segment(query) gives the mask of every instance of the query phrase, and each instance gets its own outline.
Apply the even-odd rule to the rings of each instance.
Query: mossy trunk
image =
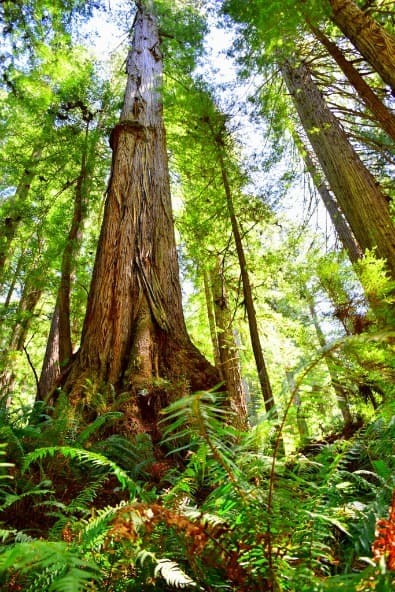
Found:
[[[172,400],[192,390],[212,387],[219,383],[219,375],[192,344],[187,334],[183,314],[170,194],[165,134],[161,103],[162,61],[156,18],[147,5],[139,1],[133,32],[132,44],[127,60],[128,79],[120,121],[112,131],[110,142],[113,152],[112,169],[82,335],[81,346],[68,375],[65,386],[73,401],[82,403],[88,379],[90,387],[105,390],[110,385],[115,392],[129,392],[130,430],[150,431],[156,437],[158,412]]]

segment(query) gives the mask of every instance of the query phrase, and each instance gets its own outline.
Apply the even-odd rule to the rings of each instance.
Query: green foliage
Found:
[[[100,580],[100,574],[98,568],[93,562],[81,557],[77,547],[73,548],[63,542],[36,541],[26,542],[4,549],[0,555],[0,575],[3,579],[3,583],[7,585],[6,575],[15,574],[16,581],[20,581],[24,586],[24,591],[39,590],[77,592],[90,589],[92,582]]]
[[[301,37],[301,32],[305,26],[304,19],[305,14],[314,22],[328,16],[329,3],[318,0],[310,0],[302,3],[295,0],[278,1],[262,3],[257,0],[252,2],[242,3],[232,0],[226,0],[223,4],[224,12],[243,25],[243,33],[254,49],[254,57],[261,61],[262,50],[266,58],[274,58],[280,51],[282,55],[293,54],[295,46],[292,44],[296,37]]]
[[[246,190],[254,167],[241,167],[240,147],[229,132],[235,121],[220,111],[204,83],[193,83],[190,74],[201,51],[205,25],[193,2],[156,2],[166,66],[164,95],[174,190],[184,200],[178,226],[182,234],[184,271],[194,284],[196,305],[202,310],[201,275],[219,257],[243,351],[244,375],[255,385],[239,278],[218,155],[225,159],[248,260],[262,338],[266,341],[281,426],[256,409],[256,426],[246,434],[236,431],[224,397],[215,391],[200,391],[173,402],[163,415],[161,442],[153,443],[148,434],[130,435],[118,410],[131,395],[110,385],[101,391],[88,381],[75,409],[61,392],[54,410],[39,402],[25,413],[25,404],[35,396],[31,368],[24,372],[22,350],[11,349],[1,361],[1,369],[15,372],[13,408],[1,408],[0,445],[0,583],[5,592],[22,589],[28,592],[103,590],[114,592],[184,589],[289,592],[390,590],[394,579],[384,560],[377,564],[371,558],[377,520],[387,517],[394,485],[394,382],[392,287],[381,264],[369,252],[357,267],[373,308],[369,313],[352,269],[334,255],[306,255],[315,239],[303,228],[296,228],[270,208],[265,200],[270,191]],[[61,261],[71,220],[75,186],[84,161],[88,171],[84,186],[87,210],[86,231],[76,263],[71,316],[74,343],[78,342],[92,267],[109,154],[106,137],[115,121],[114,108],[120,97],[116,85],[102,82],[86,51],[68,46],[68,18],[76,3],[34,1],[18,7],[4,2],[7,30],[21,59],[9,59],[0,97],[1,154],[3,158],[0,217],[19,221],[15,236],[8,245],[2,285],[2,344],[9,344],[18,329],[28,327],[32,336],[33,367],[39,368],[56,297]],[[271,113],[271,128],[278,140],[285,127],[295,128],[289,102],[274,65],[280,54],[285,57],[306,34],[302,10],[315,22],[326,22],[328,2],[225,2],[225,7],[241,24],[250,52],[243,65],[264,68],[263,96],[256,96],[260,110]],[[346,391],[353,421],[343,430],[334,392],[336,384]],[[18,299],[33,289],[42,290],[37,308],[24,310]],[[259,166],[267,173],[285,149],[278,144]],[[319,308],[317,317],[327,343],[321,344],[309,305],[310,295]],[[208,330],[200,319],[193,331],[207,347]],[[274,191],[277,201],[295,174],[285,170],[282,185]],[[17,189],[27,172],[33,176],[26,196]],[[310,434],[297,434],[300,408]],[[93,411],[95,419],[86,425],[84,411]],[[279,443],[283,436],[287,455],[282,456]],[[328,72],[332,83],[338,76]]]
[[[105,457],[97,453],[86,450],[65,446],[54,446],[45,448],[38,448],[25,457],[22,469],[23,473],[29,468],[32,463],[40,461],[47,456],[52,457],[58,454],[64,455],[66,457],[77,461],[81,464],[87,463],[91,465],[96,469],[110,470],[118,480],[123,488],[127,488],[132,496],[136,490],[136,485],[130,477],[117,465]]]
[[[232,427],[230,413],[223,406],[222,397],[214,392],[199,392],[174,402],[164,414],[162,447],[170,448],[170,467],[163,479],[163,490],[145,490],[133,481],[129,474],[143,475],[152,457],[146,437],[135,440],[108,437],[109,452],[120,460],[124,454],[125,466],[141,457],[142,467],[125,470],[101,454],[69,446],[41,447],[36,427],[34,449],[23,455],[23,476],[14,471],[14,481],[30,480],[26,491],[10,492],[6,479],[2,485],[3,544],[0,553],[0,578],[5,591],[11,591],[14,584],[36,592],[47,590],[88,590],[95,586],[105,586],[113,592],[142,589],[208,589],[217,587],[241,592],[253,589],[262,590],[270,584],[275,589],[292,592],[338,590],[380,590],[391,584],[392,574],[369,560],[377,520],[387,515],[395,482],[393,447],[395,422],[393,405],[386,405],[379,417],[349,439],[309,444],[293,457],[275,459],[263,450],[259,426],[248,433],[239,433]],[[24,499],[36,500],[34,506],[53,522],[45,539],[37,540],[14,528],[8,509],[24,503]],[[97,509],[101,494],[111,474],[134,496]],[[68,461],[71,472],[66,478],[83,486],[70,493],[68,502],[57,499],[56,486],[60,474],[67,489],[64,458]],[[32,427],[19,428],[17,450],[25,450]],[[99,426],[95,421],[90,430],[81,430],[82,440],[88,442]],[[12,446],[16,437],[10,424],[2,433]],[[52,479],[34,483],[37,466]],[[361,558],[367,558],[373,565],[366,567]]]

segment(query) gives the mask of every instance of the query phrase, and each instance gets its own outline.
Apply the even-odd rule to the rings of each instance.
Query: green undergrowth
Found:
[[[202,391],[173,403],[163,415],[161,449],[155,450],[147,434],[129,438],[113,434],[101,437],[119,418],[119,412],[105,413],[89,426],[78,426],[68,413],[57,414],[56,419],[39,412],[32,415],[29,421],[2,413],[0,428],[1,441],[0,492],[1,513],[0,590],[29,592],[101,590],[111,592],[131,591],[204,590],[309,592],[390,591],[394,585],[394,572],[388,570],[386,556],[373,558],[372,548],[378,519],[387,519],[395,484],[394,458],[395,407],[388,404],[379,410],[375,418],[349,438],[321,443],[287,457],[269,455],[258,437],[259,427],[245,434],[233,429],[230,414],[222,408],[219,394]]]

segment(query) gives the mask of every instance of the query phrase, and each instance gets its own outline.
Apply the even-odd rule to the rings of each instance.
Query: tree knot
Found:
[[[118,144],[119,137],[123,132],[135,135],[141,135],[145,140],[147,127],[143,125],[140,121],[136,120],[125,120],[115,125],[110,134],[109,143],[112,150],[115,151]]]

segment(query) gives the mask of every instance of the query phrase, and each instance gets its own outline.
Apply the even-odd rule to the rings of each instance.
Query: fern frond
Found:
[[[131,495],[134,497],[139,490],[139,486],[130,478],[128,474],[115,463],[104,456],[100,454],[82,449],[66,446],[51,446],[53,447],[38,448],[27,455],[24,460],[22,471],[25,472],[29,467],[33,463],[41,460],[48,456],[52,457],[57,454],[61,454],[66,457],[77,461],[82,464],[90,464],[95,467],[105,469],[113,473],[118,480],[122,487],[128,489]]]
[[[0,541],[3,543],[7,542],[8,539],[13,538],[17,532],[17,530],[15,529],[8,530],[6,529],[0,528]]]
[[[49,592],[81,592],[84,590],[92,590],[92,580],[97,581],[101,579],[97,574],[86,570],[86,565],[82,564],[83,569],[74,566],[69,568],[65,574],[57,577],[52,583],[49,589]]]
[[[108,506],[97,511],[95,516],[86,521],[80,521],[83,526],[79,534],[81,543],[84,547],[91,548],[93,547],[97,549],[103,542],[111,525],[109,525],[110,520],[114,518],[118,511],[124,507],[129,502],[122,501],[115,506]]]
[[[45,480],[28,490],[19,494],[9,493],[4,493],[4,502],[1,504],[0,509],[4,510],[16,503],[20,502],[24,498],[32,496],[42,496],[53,493],[53,489],[47,486],[52,485],[51,481]]]
[[[138,554],[136,560],[143,566],[149,558],[155,565],[154,572],[154,577],[156,578],[160,575],[166,582],[168,584],[177,588],[196,587],[197,585],[195,581],[182,570],[176,562],[166,558],[157,558],[154,553],[143,549]]]
[[[159,574],[168,584],[177,588],[196,587],[197,584],[179,567],[177,563],[168,559],[157,559],[157,564],[154,570],[154,575],[156,578]]]
[[[25,574],[28,579],[34,579],[36,575],[47,569],[51,581],[50,587],[41,589],[35,587],[36,592],[46,592],[47,590],[75,592],[80,592],[91,587],[91,583],[99,581],[101,577],[100,571],[96,564],[80,556],[80,551],[62,542],[50,542],[37,540],[27,543],[20,543],[4,550],[0,554],[0,575],[8,572]]]
[[[92,435],[103,426],[107,422],[115,421],[123,416],[122,412],[111,411],[113,412],[106,412],[99,416],[82,431],[78,436],[75,443],[79,446],[83,446]]]
[[[155,462],[155,457],[151,438],[146,434],[137,435],[131,440],[117,434],[114,434],[105,440],[95,444],[93,450],[101,453],[105,450],[106,457],[112,460],[131,474],[133,478],[146,475],[145,469],[150,466]]]
[[[239,481],[243,481],[243,476],[234,460],[235,456],[234,444],[236,440],[236,430],[226,422],[230,412],[220,407],[220,395],[212,390],[197,392],[174,402],[163,411],[165,418],[162,422],[164,438],[161,443],[175,442],[189,434],[187,447],[190,448],[190,432],[201,442],[205,442],[209,449],[212,456],[218,464],[225,472],[228,478],[238,490],[240,496],[244,497],[244,491],[239,485]],[[177,446],[177,450],[181,450],[187,446]]]

